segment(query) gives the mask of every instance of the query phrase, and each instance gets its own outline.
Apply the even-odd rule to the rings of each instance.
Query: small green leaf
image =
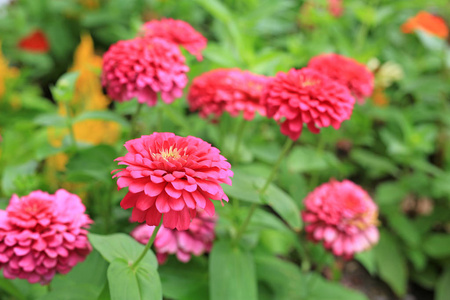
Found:
[[[79,72],[69,72],[64,74],[58,79],[58,80],[53,88],[51,88],[51,91],[54,98],[57,102],[68,102],[72,100],[74,95],[75,85],[77,80],[79,76]]]
[[[139,300],[156,299],[154,300],[162,299],[162,292],[160,279],[157,270],[142,261],[136,270],[132,270],[130,264],[124,259],[117,258],[112,261],[108,269],[107,274],[110,290],[111,300],[119,300],[128,299]]]
[[[231,245],[230,241],[220,241],[215,243],[210,254],[210,296],[211,300],[254,300],[258,299],[257,292],[257,284],[253,257],[251,253]]]
[[[139,256],[145,247],[130,236],[122,233],[118,233],[109,235],[99,235],[90,233],[88,237],[93,246],[108,262],[112,262],[114,259],[119,258],[126,260],[128,262],[134,262]],[[144,258],[142,262],[147,263],[156,269],[158,266],[157,261],[155,256],[151,250],[149,250]]]

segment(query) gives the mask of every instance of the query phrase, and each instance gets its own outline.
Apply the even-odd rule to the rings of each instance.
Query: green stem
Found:
[[[274,165],[270,174],[261,190],[259,192],[260,197],[265,193],[270,184],[273,180],[276,174],[283,159],[291,148],[293,144],[293,140],[288,137],[282,150],[277,160]],[[236,235],[235,241],[239,241],[246,229],[250,222],[252,216],[258,206],[258,203],[253,203],[250,208],[250,210],[247,216],[242,225],[239,229]]]
[[[156,129],[157,127],[157,132],[162,132],[163,126],[163,119],[164,109],[163,105],[165,105],[165,104],[160,102],[158,106],[157,107],[157,124]]]
[[[242,117],[237,127],[237,131],[236,135],[237,137],[234,145],[234,149],[232,157],[234,163],[237,163],[238,161],[239,149],[242,142],[243,135],[245,127],[247,123],[243,117]]]
[[[273,167],[271,172],[264,185],[260,191],[260,195],[263,195],[267,189],[274,178],[283,159],[286,155],[292,146],[294,141],[289,138],[288,137],[279,156]]]
[[[73,122],[70,110],[70,106],[68,102],[65,102],[66,114],[67,114],[66,119],[67,125],[69,132],[70,137],[73,150],[76,152],[78,149],[74,131],[73,126]]]
[[[162,224],[162,220],[164,220],[161,218],[160,224],[155,228],[153,232],[151,237],[145,247],[143,251],[134,263],[132,264],[131,269],[135,269],[143,258],[144,258],[147,252],[153,243],[160,228]]]
[[[131,119],[131,125],[129,140],[133,138],[137,132],[137,127],[136,129],[137,124],[137,120],[141,110],[143,106],[143,103],[138,103],[137,109],[136,110]]]
[[[325,144],[325,139],[323,134],[319,134],[319,139],[318,144],[316,149],[316,153],[321,156],[324,152]],[[311,191],[312,190],[317,186],[319,177],[319,172],[317,171],[315,171],[311,176],[309,187]]]
[[[240,240],[248,225],[254,212],[258,206],[258,203],[253,203],[250,208],[250,210],[245,219],[242,225],[239,229],[236,235],[235,240],[236,242]]]

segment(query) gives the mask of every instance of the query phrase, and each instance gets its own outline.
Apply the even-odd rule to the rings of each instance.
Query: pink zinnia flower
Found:
[[[182,90],[186,85],[188,80],[186,74],[189,69],[185,63],[185,59],[176,45],[163,39],[157,38],[152,39],[134,38],[136,39],[120,41],[110,47],[103,57],[103,64],[102,83],[106,88],[108,95],[115,100],[120,101],[126,101],[136,97],[140,103],[145,103],[150,106],[156,105],[157,101],[157,93],[161,93],[162,100],[166,103],[171,103],[177,98],[182,97]]]
[[[92,222],[85,212],[85,208],[79,197],[60,188],[54,195],[39,191],[31,192],[28,196],[20,197],[13,195],[6,211],[0,210],[0,266],[3,270],[4,277],[11,279],[17,278],[26,279],[31,283],[39,282],[43,284],[49,283],[56,273],[66,274],[78,263],[84,260],[92,249],[88,241],[86,228]]]
[[[265,117],[265,107],[261,104],[260,100],[263,88],[267,81],[267,77],[255,74],[235,68],[236,69],[218,69],[207,72],[194,79],[188,94],[188,100],[191,111],[200,110],[200,116],[204,118],[211,115],[217,119],[225,110],[233,116],[238,116],[242,110],[243,116],[246,120],[253,120],[256,110]]]
[[[171,19],[152,20],[143,25],[143,36],[151,38],[157,37],[165,39],[183,47],[190,53],[196,56],[198,60],[202,60],[201,51],[207,46],[207,39],[202,34],[197,31],[188,23],[184,21]]]
[[[156,132],[150,135],[128,141],[124,144],[128,152],[125,156],[116,159],[120,165],[125,165],[125,168],[113,171],[120,171],[112,177],[119,177],[117,184],[119,188],[129,187],[129,192],[120,203],[123,209],[133,208],[132,215],[132,221],[145,222],[149,225],[159,225],[163,213],[163,225],[168,228],[182,230],[188,230],[191,219],[195,217],[197,208],[203,209],[212,217],[216,211],[211,200],[229,201],[220,184],[225,183],[231,185],[231,178],[234,173],[230,170],[231,166],[215,147],[200,139],[192,136],[184,137],[177,136],[172,133],[160,133]]]
[[[333,54],[323,54],[312,58],[308,63],[308,67],[316,70],[326,75],[332,79],[335,80],[348,88],[354,95],[360,104],[364,103],[365,98],[371,96],[374,88],[374,77],[371,71],[364,65],[351,58],[331,53]]]
[[[343,256],[349,260],[355,254],[371,247],[378,242],[379,234],[377,227],[378,208],[366,191],[351,181],[345,180],[341,182],[332,180],[328,183],[325,183],[318,187],[304,199],[305,210],[301,213],[306,226],[305,229],[310,239],[317,242],[323,242],[324,247],[330,250],[337,256]]]
[[[267,117],[273,117],[276,121],[281,122],[281,132],[285,135],[289,136],[292,140],[296,140],[300,137],[303,126],[303,122],[307,124],[309,130],[314,133],[319,133],[321,127],[333,126],[335,129],[339,129],[342,122],[350,118],[354,105],[355,101],[350,92],[347,88],[326,76],[312,69],[304,68],[299,70],[291,69],[288,73],[280,72],[268,82],[263,91],[262,100],[266,105]]]
[[[200,210],[197,215],[190,224],[188,229],[184,231],[179,231],[175,229],[169,229],[161,227],[156,236],[154,243],[156,254],[159,264],[162,264],[166,261],[169,254],[176,254],[177,258],[182,262],[188,262],[190,259],[192,254],[198,256],[210,252],[215,236],[214,230],[216,221],[217,220],[216,216],[211,217],[206,213],[204,211]],[[156,226],[149,226],[144,224],[135,228],[130,234],[139,242],[143,244],[147,244]]]
[[[343,7],[343,0],[328,0],[328,9],[331,15],[337,18],[338,17],[340,17],[343,13],[344,8]]]

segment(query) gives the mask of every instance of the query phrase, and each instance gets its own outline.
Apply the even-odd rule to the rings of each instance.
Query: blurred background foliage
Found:
[[[12,193],[23,195],[35,189],[52,190],[62,187],[82,195],[90,213],[96,221],[92,231],[104,233],[131,230],[127,214],[117,206],[124,192],[114,193],[110,172],[114,167],[113,159],[123,152],[122,146],[130,131],[129,117],[136,109],[136,102],[112,103],[103,94],[99,77],[102,53],[114,42],[135,36],[142,22],[157,18],[168,17],[187,21],[209,39],[202,63],[187,55],[190,80],[206,71],[217,68],[237,67],[270,76],[277,72],[305,66],[311,57],[324,52],[334,52],[349,56],[369,66],[376,75],[376,87],[373,96],[362,106],[356,105],[352,118],[338,131],[324,128],[319,136],[305,131],[285,162],[276,183],[294,199],[277,211],[289,225],[300,230],[299,220],[289,216],[289,209],[301,210],[303,197],[316,186],[332,178],[353,180],[369,191],[380,208],[381,241],[373,250],[356,257],[372,276],[381,278],[399,298],[416,287],[433,292],[436,300],[446,300],[450,294],[450,150],[450,48],[447,41],[420,31],[413,34],[402,34],[399,26],[422,9],[437,14],[450,23],[450,3],[446,0],[376,0],[368,1],[344,0],[342,15],[333,16],[328,1],[268,0],[128,0],[19,0],[0,8],[0,36],[2,53],[0,57],[0,176],[0,207],[5,208]],[[239,125],[226,114],[215,127],[189,111],[184,97],[169,106],[144,107],[137,124],[142,134],[161,130],[174,132],[179,135],[195,135],[212,143],[231,159],[235,173],[234,183],[249,191],[248,199],[252,197],[251,178],[266,177],[280,150],[284,138],[273,121],[259,118],[247,125],[239,155],[235,155],[234,148]],[[259,244],[260,253],[255,258],[261,299],[298,299],[290,295],[292,281],[301,281],[305,293],[299,299],[325,299],[322,278],[303,274],[290,263],[264,253],[286,256],[298,246],[296,237],[279,218],[268,216],[267,210],[260,209],[251,224],[255,234],[247,237],[248,244]],[[201,274],[207,266],[200,257],[185,265],[172,261],[160,269],[165,297],[172,299],[207,299],[208,278]],[[317,269],[326,267],[334,273],[328,277],[339,281],[339,267],[322,248],[311,245],[308,250]],[[48,44],[47,51],[31,51],[18,47],[21,40],[37,30],[43,32]],[[225,235],[234,218],[245,218],[245,207],[238,217],[229,205],[223,209],[217,235]],[[68,71],[77,72],[67,80],[76,81],[72,90],[56,79]],[[363,299],[339,293],[341,287],[336,284],[333,299]],[[176,290],[175,285],[196,283],[190,290]],[[283,270],[274,283],[268,275],[275,270]],[[234,195],[232,187],[227,193],[238,198],[246,195]],[[69,123],[74,124],[74,133],[67,129]],[[15,281],[18,290],[23,282]]]

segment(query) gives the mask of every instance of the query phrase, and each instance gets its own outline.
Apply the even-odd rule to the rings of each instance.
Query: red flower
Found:
[[[188,80],[186,74],[189,69],[185,64],[185,59],[176,45],[163,39],[158,38],[150,39],[137,38],[132,40],[120,41],[110,47],[108,51],[104,54],[103,63],[102,84],[106,87],[108,95],[115,100],[120,101],[126,101],[136,97],[140,103],[145,103],[150,106],[156,105],[157,99],[157,93],[161,93],[162,100],[167,103],[171,103],[177,98],[182,97],[182,90],[186,85]]]
[[[332,79],[335,80],[348,88],[354,95],[359,103],[363,103],[365,98],[369,97],[372,94],[374,86],[374,77],[370,70],[364,65],[359,63],[355,60],[347,57],[336,54],[323,54],[312,58],[308,64],[308,67],[316,70],[326,75]]]
[[[401,31],[406,34],[414,32],[416,30],[422,30],[432,35],[434,35],[440,38],[445,39],[448,37],[449,31],[448,27],[443,19],[437,16],[435,16],[425,11],[421,11],[415,16],[408,19],[401,27]]]
[[[196,56],[198,60],[202,60],[201,51],[207,46],[207,39],[189,24],[181,20],[167,19],[163,19],[161,20],[155,20],[148,22],[143,25],[143,36],[152,38],[157,37],[165,39],[183,47],[190,53]]]
[[[195,215],[198,208],[204,209],[210,216],[214,215],[215,209],[211,200],[229,201],[224,193],[220,183],[231,184],[232,171],[230,170],[231,166],[215,147],[196,137],[181,137],[171,133],[160,133],[156,132],[150,135],[128,141],[124,144],[128,152],[125,156],[116,159],[120,165],[127,165],[112,177],[119,177],[117,184],[119,188],[128,187],[130,191],[121,202],[122,208],[127,209],[133,207],[132,216],[132,221],[145,222],[149,225],[159,225],[163,213],[163,225],[168,228],[182,230],[188,229],[191,220]]]
[[[46,36],[44,32],[43,31],[38,29],[32,32],[27,36],[21,39],[18,44],[18,47],[23,50],[31,52],[41,53],[45,53],[49,51],[49,44]]]
[[[210,115],[218,118],[225,110],[233,116],[237,116],[242,110],[245,120],[253,120],[256,110],[265,117],[265,108],[260,102],[262,91],[264,86],[267,81],[267,77],[236,69],[217,69],[205,73],[194,79],[188,94],[188,100],[191,111],[200,110],[200,116],[205,118]]]
[[[211,217],[201,209],[190,224],[188,230],[184,231],[179,231],[175,229],[169,229],[162,227],[158,232],[155,239],[154,244],[156,254],[159,264],[162,264],[166,261],[169,254],[176,254],[177,258],[182,262],[187,262],[191,259],[191,254],[198,256],[210,252],[215,236],[214,231],[216,220],[215,216]],[[135,228],[130,234],[139,242],[143,244],[147,244],[154,230],[155,226],[149,226],[144,224]]]
[[[281,122],[281,132],[285,135],[289,136],[292,140],[296,140],[300,137],[303,126],[303,122],[307,124],[309,130],[315,133],[319,133],[321,127],[333,126],[335,129],[339,129],[342,122],[350,118],[355,101],[347,88],[326,76],[312,69],[304,68],[299,70],[291,69],[288,73],[280,72],[272,79],[267,83],[262,96],[262,100],[266,105],[267,116],[272,117],[277,121]]]
[[[84,260],[92,249],[88,241],[86,228],[92,221],[85,213],[85,208],[79,197],[64,190],[60,189],[53,195],[40,191],[35,191],[26,196],[19,198],[14,194],[6,211],[0,210],[0,266],[3,270],[4,277],[11,279],[17,278],[26,279],[31,283],[39,282],[43,284],[48,284],[56,273],[66,274],[78,263]]]
[[[306,225],[305,229],[310,239],[317,242],[323,242],[325,248],[331,250],[337,256],[343,256],[349,259],[355,254],[369,248],[378,242],[379,237],[379,233],[376,227],[378,214],[378,210],[377,206],[370,197],[362,188],[350,181],[346,180],[339,182],[332,179],[329,183],[325,183],[318,187],[304,199],[305,209],[301,214]]]

